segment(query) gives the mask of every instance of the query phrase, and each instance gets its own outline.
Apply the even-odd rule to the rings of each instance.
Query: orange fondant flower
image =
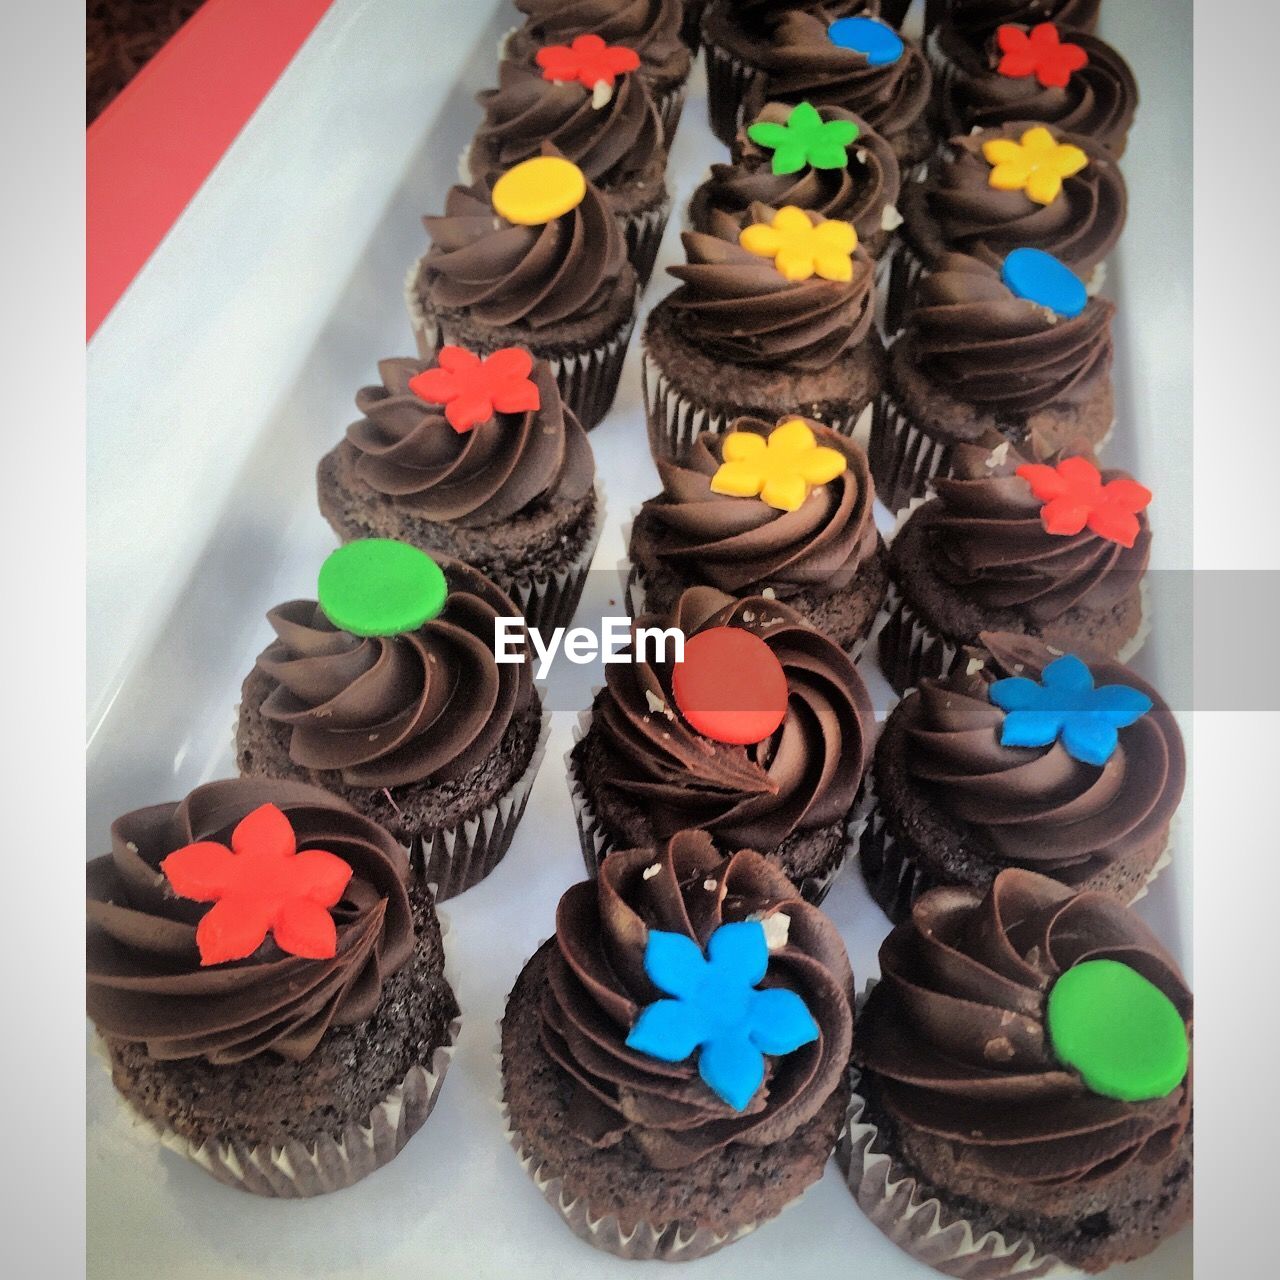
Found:
[[[530,377],[533,365],[531,354],[520,348],[502,348],[483,359],[462,347],[447,346],[439,350],[438,367],[426,369],[409,380],[409,389],[424,401],[445,406],[445,418],[458,433],[464,433],[491,419],[496,412],[513,413],[532,411],[540,408],[540,391]]]
[[[1040,23],[1027,32],[1016,26],[1006,25],[997,28],[997,42],[1003,55],[997,67],[998,73],[1011,78],[1022,78],[1034,75],[1042,87],[1066,87],[1072,73],[1085,67],[1088,62],[1087,52],[1079,45],[1061,42],[1058,30],[1053,23]]]
[[[1104,483],[1096,465],[1084,457],[1069,457],[1054,465],[1024,464],[1015,473],[1028,482],[1035,497],[1043,501],[1041,520],[1046,531],[1054,535],[1073,536],[1087,528],[1099,536],[1129,549],[1133,546],[1140,530],[1138,515],[1152,502],[1152,492],[1131,478],[1123,477]]]

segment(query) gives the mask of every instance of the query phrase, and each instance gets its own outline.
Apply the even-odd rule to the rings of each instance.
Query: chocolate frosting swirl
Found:
[[[231,1064],[269,1053],[291,1060],[306,1059],[330,1027],[363,1022],[377,1009],[383,983],[407,962],[413,947],[413,926],[405,884],[408,868],[406,853],[387,832],[326,791],[289,781],[242,778],[199,786],[181,802],[156,805],[130,812],[112,824],[112,852],[88,863],[88,1013],[102,1035],[116,1040],[144,1042],[149,1056],[165,1060],[203,1058],[215,1064]],[[254,954],[241,961],[201,967],[195,928],[210,905],[177,897],[158,866],[173,851],[200,840],[229,845],[234,828],[250,812],[269,802],[283,811],[295,831],[298,849],[324,849],[351,865],[354,874],[333,913],[339,938],[333,959],[306,959],[281,951],[269,935]]]
[[[837,450],[847,459],[847,470],[830,483],[814,488],[798,511],[781,511],[760,500],[713,493],[710,482],[723,461],[723,435],[700,434],[685,462],[657,461],[664,492],[644,503],[637,524],[653,542],[655,555],[681,572],[733,595],[759,594],[769,587],[778,599],[809,590],[820,596],[845,589],[879,544],[873,515],[874,491],[866,455],[857,444],[814,421],[805,419],[820,445]],[[734,420],[730,430],[768,436],[776,425],[753,417]]]
[[[919,47],[907,41],[902,56],[893,62],[873,67],[864,54],[834,44],[827,34],[830,18],[803,11],[791,11],[784,15],[776,27],[767,66],[766,99],[794,103],[806,99],[814,105],[838,105],[856,114],[888,139],[907,131],[922,115],[929,101],[932,80],[928,63]]]
[[[944,105],[953,131],[964,132],[971,128],[989,128],[1017,119],[1051,124],[1065,131],[1093,138],[1118,157],[1122,152],[1139,103],[1139,90],[1131,68],[1115,49],[1097,37],[1078,30],[1062,30],[1062,41],[1078,45],[1087,52],[1088,64],[1072,73],[1066,87],[1042,86],[1034,75],[1014,78],[1002,75],[996,69],[1003,55],[993,36],[979,52],[959,43],[951,52],[949,86]]]
[[[711,356],[741,365],[811,370],[825,369],[868,335],[874,315],[874,266],[861,245],[855,250],[853,279],[845,284],[816,277],[797,282],[786,279],[769,259],[752,254],[733,240],[694,231],[682,234],[688,264],[667,268],[683,285],[666,300],[684,337]],[[749,211],[748,224],[770,221],[776,211],[758,204]],[[823,219],[810,215],[815,224]]]
[[[539,45],[570,43],[575,36],[586,33],[598,35],[608,44],[622,44],[634,49],[649,67],[663,69],[682,78],[687,75],[690,61],[688,51],[681,37],[683,10],[681,0],[515,0],[516,7],[527,16],[527,28]]]
[[[746,850],[724,857],[704,832],[681,831],[662,849],[638,849],[612,854],[601,867],[599,879],[574,885],[562,898],[557,911],[556,936],[541,1007],[543,1047],[572,1081],[568,1125],[584,1143],[602,1149],[629,1140],[653,1169],[682,1168],[731,1143],[760,1148],[782,1141],[815,1117],[840,1080],[849,1058],[853,1020],[849,997],[853,979],[844,947],[832,922],[801,898],[788,879],[759,854]],[[791,989],[803,999],[820,1030],[819,1039],[790,1055],[766,1058],[766,1082],[741,1114],[733,1110],[700,1081],[694,1061],[667,1063],[626,1047],[625,1038],[643,1007],[663,997],[644,972],[644,952],[650,928],[692,937],[703,949],[720,924],[760,919],[781,944],[772,948],[764,986]]]
[[[772,152],[751,141],[744,130],[738,134],[733,150],[733,164],[712,164],[710,176],[694,195],[689,216],[694,229],[732,239],[748,221],[753,203],[778,208],[791,205],[818,213],[824,218],[852,222],[863,242],[882,234],[884,209],[896,202],[901,185],[898,161],[889,143],[850,111],[830,105],[816,108],[823,121],[854,121],[860,134],[848,149],[848,165],[838,169],[821,169],[808,166],[792,174],[773,174]],[[781,103],[767,103],[756,117],[756,121],[785,124],[794,107]]]
[[[986,39],[999,25],[1012,24],[1028,26],[1049,21],[1083,31],[1092,31],[1097,22],[1101,0],[949,0],[944,21],[964,36],[977,39]]]
[[[464,309],[475,319],[492,326],[520,325],[536,331],[598,313],[609,303],[627,266],[626,245],[616,218],[602,193],[589,181],[584,199],[575,209],[541,226],[512,225],[494,211],[491,200],[492,184],[486,180],[471,187],[454,186],[447,195],[445,215],[423,218],[433,244],[424,262],[425,290],[434,308],[450,310]]]
[[[1127,188],[1117,165],[1099,145],[1086,138],[1049,128],[1056,141],[1081,148],[1089,156],[1086,168],[1064,180],[1061,194],[1047,206],[1034,201],[1022,191],[1000,191],[989,185],[992,167],[983,154],[983,145],[997,139],[1019,140],[1026,131],[1037,126],[1034,121],[1019,121],[950,140],[946,159],[932,167],[923,192],[928,210],[947,249],[975,257],[998,269],[1010,251],[1028,245],[1052,254],[1085,279],[1113,248],[1124,227],[1127,213]]]
[[[1113,352],[1110,327],[1114,304],[1095,296],[1078,316],[1068,319],[1015,295],[1003,282],[998,268],[967,255],[949,253],[940,258],[936,269],[921,278],[904,322],[904,335],[919,367],[928,368],[931,378],[959,399],[1001,413],[1024,416],[1054,403],[1084,400],[1110,368]]]
[[[994,451],[987,445],[957,444],[953,451],[953,476],[935,478],[936,505],[927,503],[933,569],[942,580],[963,591],[967,597],[989,608],[1017,608],[1038,626],[1052,621],[1076,606],[1105,611],[1135,591],[1150,559],[1151,532],[1145,511],[1138,516],[1139,532],[1132,549],[1085,529],[1074,535],[1053,534],[1045,530],[1041,516],[1043,505],[1026,480],[1016,475],[1017,468],[1036,459],[1003,442]],[[1130,477],[1120,470],[1102,470],[1103,482]]]
[[[795,831],[821,828],[842,819],[852,806],[873,745],[874,715],[866,688],[848,656],[787,606],[762,597],[733,598],[711,587],[695,587],[684,591],[668,619],[649,615],[636,620],[638,626],[678,627],[687,637],[707,628],[726,626],[752,630],[774,651],[786,674],[790,695],[785,719],[777,731],[759,744],[744,747],[715,742],[694,731],[681,716],[671,690],[672,663],[652,660],[606,666],[607,684],[595,702],[592,731],[601,735],[612,757],[611,785],[644,807],[657,835],[663,839],[688,826],[707,830],[723,846],[751,846],[770,853]]]
[[[879,0],[729,0],[718,7],[747,33],[767,36],[787,14],[797,11],[821,11],[828,23],[839,17],[860,14],[876,15]]]
[[[413,632],[387,637],[359,637],[335,628],[314,601],[298,600],[279,606],[267,615],[278,638],[258,657],[257,668],[275,684],[260,708],[264,718],[291,726],[290,759],[302,768],[337,771],[348,785],[379,788],[459,778],[493,754],[515,714],[534,698],[528,663],[497,664],[493,652],[496,616],[519,616],[513,602],[482,574],[445,556],[434,556],[445,573],[449,594],[443,613]]]
[[[585,433],[571,411],[563,405],[551,367],[544,361],[535,361],[531,377],[540,392],[541,408],[523,413],[500,414],[464,433],[457,433],[444,417],[443,407],[424,402],[408,388],[410,380],[435,362],[388,358],[378,363],[383,384],[362,388],[355,401],[364,418],[348,427],[346,438],[357,452],[355,472],[370,488],[395,500],[398,506],[433,521],[450,521],[467,528],[496,525],[538,502],[554,498],[576,503],[591,493],[595,475],[594,458]]]
[[[911,918],[892,931],[880,949],[881,980],[874,988],[859,1019],[854,1061],[872,1074],[881,1105],[899,1122],[949,1144],[959,1174],[1015,1186],[1067,1187],[1112,1179],[1134,1163],[1156,1165],[1173,1155],[1189,1122],[1193,1102],[1190,1076],[1166,1098],[1132,1104],[1091,1093],[1077,1072],[1056,1060],[1048,1034],[1045,1012],[1049,990],[1064,972],[1088,960],[1111,959],[1132,967],[1160,989],[1180,1011],[1190,1031],[1193,1001],[1176,963],[1134,911],[1095,891],[1077,894],[1046,877],[1014,868],[1001,873],[987,891],[948,887],[930,891],[914,905]]]
[[[541,153],[544,142],[550,142],[562,155],[580,167],[588,179],[606,191],[635,181],[656,165],[666,164],[661,123],[643,80],[625,73],[617,78],[610,101],[598,108],[593,105],[593,94],[579,83],[555,83],[544,79],[541,71],[517,62],[503,61],[499,68],[499,87],[477,95],[486,116],[474,139],[471,155],[472,177],[494,179],[507,169]]]
[[[1034,638],[1006,633],[983,633],[971,670],[961,670],[940,681],[925,680],[916,694],[900,704],[911,746],[905,768],[939,809],[963,823],[984,848],[1009,863],[1052,872],[1061,879],[1082,881],[1164,833],[1180,801],[1185,782],[1185,753],[1176,721],[1160,695],[1127,667],[1111,661],[1089,661],[1096,685],[1124,684],[1143,691],[1154,702],[1153,710],[1119,733],[1119,745],[1101,768],[1074,760],[1059,741],[1045,748],[1005,747],[998,740],[1005,713],[989,701],[989,684],[1008,675],[1038,675],[1059,655]]]

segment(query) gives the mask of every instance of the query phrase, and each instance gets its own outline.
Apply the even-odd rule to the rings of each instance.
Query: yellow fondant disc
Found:
[[[586,191],[586,180],[581,170],[570,161],[554,156],[539,156],[518,164],[499,178],[493,189],[492,201],[495,211],[511,223],[529,226],[543,225],[576,208],[584,198]]]

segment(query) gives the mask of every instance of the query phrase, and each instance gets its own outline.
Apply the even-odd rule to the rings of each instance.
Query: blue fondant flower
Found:
[[[1101,766],[1108,761],[1118,745],[1118,729],[1129,726],[1153,708],[1152,700],[1139,690],[1123,685],[1095,687],[1093,677],[1083,660],[1068,654],[1044,667],[1040,682],[1019,676],[993,682],[988,691],[991,702],[1006,712],[999,739],[1004,746],[1046,747],[1060,738],[1067,753],[1081,762]]]
[[[721,925],[710,938],[705,958],[698,944],[686,935],[650,930],[644,959],[646,973],[658,988],[672,996],[643,1008],[626,1040],[626,1046],[665,1062],[685,1061],[697,1050],[699,1073],[707,1086],[738,1112],[746,1108],[764,1080],[764,1055],[783,1056],[818,1038],[819,1029],[800,996],[785,988],[755,989],[765,976],[769,958],[764,926],[754,921]]]

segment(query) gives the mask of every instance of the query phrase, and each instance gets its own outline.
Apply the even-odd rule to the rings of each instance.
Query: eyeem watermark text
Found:
[[[679,662],[683,660],[685,637],[679,628],[633,627],[629,617],[601,617],[599,633],[587,627],[556,627],[546,638],[538,627],[529,627],[523,617],[499,617],[495,619],[494,650],[496,662],[503,664],[524,664],[531,646],[537,662],[535,678],[545,680],[556,657],[561,654],[572,664],[588,665],[598,661],[608,664],[640,662]]]

